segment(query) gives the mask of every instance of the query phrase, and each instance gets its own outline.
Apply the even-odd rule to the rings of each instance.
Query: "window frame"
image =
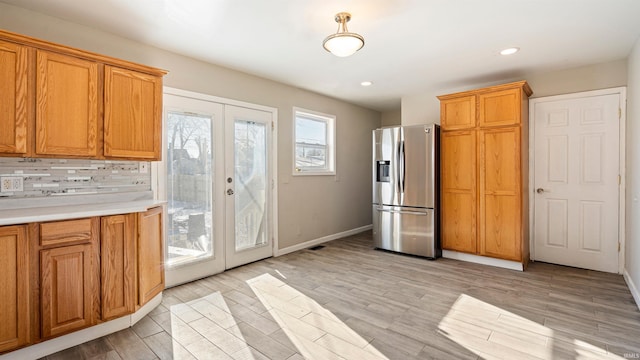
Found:
[[[293,107],[292,124],[292,176],[336,176],[336,116],[311,110],[301,108],[297,107]],[[324,122],[326,125],[325,141],[326,139],[325,152],[325,159],[326,167],[322,169],[310,167],[300,167],[296,166],[296,160],[297,140],[296,127],[298,116],[317,121]]]

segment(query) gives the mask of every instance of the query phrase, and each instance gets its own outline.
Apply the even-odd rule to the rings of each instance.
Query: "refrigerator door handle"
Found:
[[[401,155],[402,143],[398,141],[396,152],[396,167],[395,165],[396,173],[395,181],[397,190],[396,192],[400,194],[404,191],[402,186],[401,177],[401,171],[400,167],[402,163],[401,160],[402,159]]]
[[[377,210],[383,212],[398,214],[405,214],[412,215],[425,216],[429,213],[426,212],[414,211],[404,210],[400,210],[386,209],[383,207],[377,207]]]
[[[400,144],[401,150],[400,154],[401,160],[400,158],[401,173],[400,182],[401,188],[401,192],[404,193],[405,185],[406,170],[405,157],[405,142],[403,139]]]

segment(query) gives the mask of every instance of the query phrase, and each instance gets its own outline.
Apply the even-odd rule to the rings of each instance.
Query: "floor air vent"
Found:
[[[319,250],[325,247],[326,246],[320,245],[315,246],[308,249],[312,250]]]

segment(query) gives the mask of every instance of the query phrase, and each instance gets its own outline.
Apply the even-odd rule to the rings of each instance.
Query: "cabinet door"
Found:
[[[40,251],[41,291],[41,321],[43,338],[48,338],[89,326],[94,324],[93,313],[93,292],[98,290],[93,287],[92,253],[92,244],[67,246]]]
[[[138,305],[142,306],[150,300],[164,289],[163,246],[163,207],[156,207],[138,215],[138,238],[137,244],[138,266]]]
[[[102,217],[101,222],[101,288],[102,320],[108,320],[134,312],[136,302],[135,289],[135,214]]]
[[[478,95],[479,103],[479,125],[482,127],[511,125],[518,125],[521,121],[521,88],[507,90],[495,91]]]
[[[0,41],[0,85],[0,153],[7,154],[27,154],[27,135],[28,95],[27,86],[28,68],[27,47],[12,43]]]
[[[480,185],[479,196],[481,216],[479,230],[480,242],[480,254],[510,260],[521,261],[522,237],[522,226],[521,217],[522,205],[521,188],[520,127],[515,127],[479,131],[480,153]]]
[[[26,226],[6,226],[0,228],[0,275],[0,323],[0,353],[25,345],[29,342],[30,321],[29,312],[30,301],[29,294],[30,289],[28,260],[29,256],[28,241],[26,234]]]
[[[477,209],[476,196],[476,131],[453,131],[451,132],[443,132],[441,136],[441,181],[442,187],[441,214],[441,232],[443,249],[472,253],[476,253],[477,249],[476,230],[476,213]]]
[[[98,63],[54,53],[38,50],[37,55],[37,90],[36,125],[36,153],[40,155],[55,155],[97,157],[98,111]]]
[[[162,111],[162,78],[137,72],[105,65],[105,96],[104,141],[104,154],[108,157],[154,160],[160,160]]]
[[[441,126],[443,130],[448,130],[467,129],[475,127],[476,121],[476,99],[474,95],[456,98],[441,100]]]

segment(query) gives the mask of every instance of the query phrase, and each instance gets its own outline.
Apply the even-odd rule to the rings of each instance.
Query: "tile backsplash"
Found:
[[[11,191],[0,192],[0,208],[3,199],[42,198],[77,195],[113,194],[150,191],[151,187],[150,162],[98,160],[68,159],[0,158],[0,177],[21,177],[23,181],[23,191],[9,192]],[[142,173],[139,169],[143,169]]]

